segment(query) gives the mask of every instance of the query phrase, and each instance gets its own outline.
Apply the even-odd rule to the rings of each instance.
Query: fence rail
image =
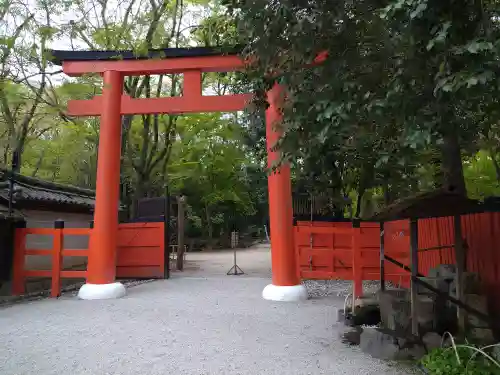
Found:
[[[25,293],[25,284],[26,278],[40,277],[51,278],[51,297],[59,297],[61,288],[61,278],[86,278],[87,271],[75,271],[63,270],[63,256],[80,256],[84,257],[88,256],[88,249],[64,249],[64,235],[89,235],[90,228],[75,229],[73,228],[64,228],[64,222],[60,221],[56,221],[53,228],[17,228],[15,233],[13,275],[13,294],[18,295]],[[51,256],[51,270],[29,270],[25,269],[25,256]],[[26,239],[28,235],[37,235],[52,236],[52,249],[38,249],[26,248]]]
[[[362,255],[361,227],[357,222],[352,223],[305,222],[299,221],[295,227],[294,234],[295,252],[298,259],[298,271],[301,277],[307,279],[348,279],[354,281],[354,295],[359,297],[362,293],[363,272],[361,259]]]
[[[410,248],[410,220],[399,220],[383,223],[361,222],[358,236],[352,236],[353,224],[348,222],[316,222],[298,221],[295,227],[294,239],[300,274],[303,279],[327,279],[338,278],[355,281],[359,286],[359,274],[365,280],[379,280],[381,267],[380,254],[382,248],[385,256],[399,263],[385,262],[384,269],[384,279],[408,288],[412,275],[407,271],[411,265]],[[462,238],[466,246],[466,270],[479,274],[484,291],[493,310],[500,312],[500,300],[497,293],[500,288],[500,212],[485,212],[462,215],[460,219]],[[418,273],[427,276],[430,270],[440,264],[456,264],[454,245],[455,241],[454,217],[449,217],[418,219]],[[356,237],[359,244],[356,250],[351,239]],[[402,269],[399,265],[406,266],[407,270]]]
[[[12,291],[14,295],[20,295],[25,293],[26,278],[51,278],[51,297],[59,297],[61,290],[61,278],[72,278],[85,279],[87,275],[87,270],[63,270],[63,257],[88,257],[89,249],[73,249],[65,248],[64,236],[90,236],[92,228],[64,228],[64,222],[56,221],[53,228],[17,228],[15,233],[14,248],[13,275]],[[169,258],[165,253],[165,238],[164,223],[132,223],[120,224],[118,228],[117,264],[116,273],[117,277],[144,278],[164,278],[166,273],[165,260]],[[50,270],[40,270],[26,269],[26,256],[40,256],[51,257]],[[52,236],[52,244],[51,249],[27,248],[26,244],[28,235]]]

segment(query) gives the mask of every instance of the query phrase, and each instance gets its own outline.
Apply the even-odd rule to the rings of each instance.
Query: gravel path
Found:
[[[262,289],[268,282],[268,278],[251,276],[215,276],[202,277],[174,275],[171,280],[151,282],[133,287],[125,298],[111,301],[80,301],[70,294],[58,300],[48,299],[22,303],[0,309],[0,374],[17,375],[103,374],[174,375],[236,374],[247,375],[276,374],[291,375],[323,374],[404,375],[408,373],[368,357],[356,349],[345,346],[338,339],[340,324],[336,323],[336,309],[342,306],[343,298],[331,294],[326,297],[317,297],[303,303],[272,303],[261,298]]]

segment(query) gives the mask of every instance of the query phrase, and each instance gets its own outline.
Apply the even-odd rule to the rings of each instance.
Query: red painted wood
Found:
[[[185,57],[163,59],[135,60],[97,61],[67,61],[63,62],[63,72],[70,76],[78,76],[95,73],[102,74],[106,71],[118,71],[125,75],[133,76],[142,75],[173,74],[178,74],[193,70],[198,70],[202,72],[227,72],[243,70],[245,66],[252,63],[252,58],[246,61],[235,55],[219,56]],[[314,58],[310,64],[306,64],[306,68],[322,63],[328,58],[328,51],[322,51]]]
[[[299,233],[314,234],[337,234],[352,235],[354,231],[350,228],[334,227],[313,226],[307,227],[309,226],[299,226],[298,229]]]
[[[95,212],[94,217],[95,226],[91,232],[89,253],[88,282],[96,284],[110,283],[114,280],[116,268],[117,226],[117,197],[119,172],[120,138],[118,125],[123,114],[149,114],[164,113],[177,114],[191,112],[237,111],[243,109],[250,96],[246,95],[234,95],[223,97],[201,97],[201,72],[226,72],[240,70],[253,61],[245,61],[236,55],[134,60],[94,61],[63,61],[63,71],[69,76],[98,73],[104,76],[103,99],[95,98],[89,101],[74,101],[69,103],[69,114],[75,116],[101,116]],[[300,281],[293,243],[293,216],[291,200],[291,178],[289,165],[280,165],[268,178],[270,225],[272,233],[272,264],[274,285],[298,285]],[[146,99],[133,99],[122,96],[123,76],[129,76],[184,73],[184,92],[182,97]],[[268,165],[274,167],[275,162],[281,158],[280,153],[273,148],[282,134],[282,129],[278,126],[281,121],[281,106],[283,98],[283,89],[276,83],[268,93],[269,107],[266,111],[266,140],[268,152]],[[317,54],[309,66],[323,62],[329,56],[326,51]],[[358,243],[356,257],[359,257]]]
[[[116,267],[117,277],[133,277],[142,278],[146,277],[155,278],[164,278],[164,263],[165,259],[164,242],[164,223],[128,223],[128,224],[119,224],[118,235],[117,268]]]
[[[27,249],[24,251],[24,255],[33,255],[44,256],[48,256],[52,254],[53,250],[51,249]]]
[[[361,229],[353,229],[351,222],[309,222],[299,221],[295,227],[294,234],[294,240],[301,277],[305,279],[341,279],[352,280],[356,279],[357,289],[356,293],[361,295],[361,280],[379,280],[379,250],[380,232],[378,223],[361,223]],[[404,277],[392,272],[387,272],[386,276],[393,279],[397,276]],[[399,250],[391,255],[406,254]],[[357,241],[352,237],[359,231]],[[358,246],[358,255],[352,250]]]
[[[60,278],[88,278],[88,271],[62,271],[62,257],[67,256],[75,256],[84,257],[89,255],[89,249],[63,249],[64,243],[64,235],[88,235],[92,230],[88,228],[71,228],[65,229],[43,228],[29,228],[27,229],[16,229],[15,238],[14,255],[13,294],[23,294],[25,279],[29,277],[44,277],[51,278],[52,286],[51,297],[57,297],[60,293]],[[116,271],[118,277],[143,278],[164,278],[164,223],[129,223],[119,225],[117,237],[117,264]],[[52,270],[25,270],[25,255],[39,255],[52,256]],[[53,235],[53,249],[25,249],[26,238],[28,234]]]
[[[348,280],[353,280],[352,246],[348,245],[351,238],[345,231],[351,223],[298,222],[294,232],[295,245],[301,278],[322,279],[342,278]],[[493,212],[465,215],[461,217],[462,233],[468,245],[467,269],[480,275],[485,294],[487,293],[490,305],[493,310],[500,312],[500,300],[498,293],[500,286],[500,213]],[[454,244],[454,233],[453,216],[419,220],[419,249]],[[385,223],[385,254],[406,265],[410,264],[409,222],[404,220]],[[375,224],[362,223],[361,234],[361,242],[362,276],[364,280],[377,280],[379,271],[378,229]],[[446,248],[427,251],[419,253],[419,271],[426,276],[430,269],[442,264],[455,264],[454,248]],[[409,287],[409,273],[386,261],[386,280]],[[312,246],[310,242],[310,233],[314,232]]]
[[[118,278],[156,278],[160,279],[164,277],[164,272],[162,268],[157,266],[135,266],[131,267],[121,266],[117,266],[116,273]]]
[[[63,229],[54,229],[53,241],[52,258],[52,269],[51,292],[51,297],[59,297],[61,290],[61,282],[62,258],[62,252],[64,244],[64,238]]]
[[[24,294],[25,290],[25,255],[26,233],[25,229],[20,228],[15,230],[13,263],[12,290],[12,295],[20,295]]]
[[[94,61],[67,61],[63,62],[63,72],[70,76],[80,76],[86,74],[97,73],[102,74],[107,71],[116,71],[129,76],[168,74],[177,74],[192,70],[198,70],[204,72],[229,72],[243,69],[245,65],[244,61],[238,56],[234,55],[227,55],[225,56],[182,57],[178,58],[139,60]]]
[[[121,146],[121,137],[122,127],[120,111],[121,104],[120,100],[123,90],[123,77],[119,71],[104,71],[102,102],[104,110],[101,115],[99,138],[97,168],[94,220],[94,226],[91,232],[89,240],[88,273],[87,282],[91,284],[109,284],[115,282],[116,264],[116,256],[118,225],[120,168]]]
[[[361,228],[352,228],[352,269],[354,284],[354,296],[359,297],[363,295],[363,266],[362,262],[366,262],[366,260],[362,259],[361,240]]]
[[[86,257],[87,257],[89,252],[88,249],[65,249],[62,251],[62,255],[65,256]]]
[[[397,220],[399,221],[386,222],[384,228],[385,254],[406,265],[410,266],[410,253],[409,220]],[[403,270],[397,266],[387,261],[385,263],[386,280],[390,281],[398,285],[408,286],[410,277],[409,273]]]
[[[53,228],[20,228],[15,230],[17,231],[15,232],[25,235],[31,234],[46,235],[53,235]]]
[[[159,260],[164,258],[162,254],[163,250],[161,244],[156,245],[158,246],[143,246],[121,247],[119,249],[118,262],[118,266],[132,266],[155,265],[159,265]]]
[[[202,71],[188,71],[184,73],[183,91],[182,95],[183,97],[198,98],[198,101],[202,94]]]
[[[52,271],[50,270],[24,270],[24,276],[25,278],[36,277],[51,278],[52,276]],[[24,282],[26,280],[23,280],[23,284]]]
[[[214,96],[210,96],[186,97],[182,96],[174,97],[152,98],[133,99],[126,95],[122,95],[120,110],[121,115],[150,114],[159,114],[163,113],[170,114],[196,113],[217,112],[233,112],[243,110],[250,101],[253,95],[248,94],[234,94],[236,95]],[[74,116],[100,116],[103,111],[103,101],[101,96],[96,96],[92,99],[86,100],[72,100],[68,102],[68,107],[67,114]]]
[[[90,233],[91,229],[89,228],[65,228],[63,229],[64,235],[69,235],[88,236]]]
[[[87,271],[78,271],[70,270],[68,271],[61,271],[61,278],[86,278],[87,276]]]
[[[291,181],[291,172],[289,163],[284,163],[268,174],[269,216],[271,234],[272,284],[276,286],[295,286],[301,284],[299,276],[293,237],[294,237]],[[266,135],[267,159],[268,167],[273,168],[276,162],[281,159],[281,153],[273,148],[282,135],[281,120],[281,106],[284,94],[283,88],[276,83],[267,95],[269,106],[266,112]]]

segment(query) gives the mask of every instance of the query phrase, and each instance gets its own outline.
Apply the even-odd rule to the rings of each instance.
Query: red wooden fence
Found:
[[[75,256],[84,257],[88,256],[88,249],[65,249],[64,244],[64,236],[69,235],[88,236],[92,229],[88,228],[77,229],[71,228],[16,228],[15,239],[13,270],[13,295],[19,295],[25,292],[25,279],[36,277],[51,278],[51,296],[56,297],[60,294],[62,278],[86,278],[87,271],[62,270],[62,258],[66,256]],[[117,277],[144,278],[164,278],[164,223],[131,223],[119,225],[118,236],[117,267]],[[27,255],[35,255],[50,256],[52,260],[50,270],[25,270],[25,260]],[[52,236],[52,249],[26,249],[26,239],[27,235],[47,235]]]
[[[379,258],[380,236],[379,224],[362,222],[359,236],[360,250],[360,264],[353,263],[353,244],[348,231],[353,225],[349,222],[298,222],[295,228],[295,245],[301,277],[305,279],[329,279],[334,278],[350,280],[355,279],[356,269],[361,269],[362,280],[377,280],[380,276],[380,262]],[[467,258],[467,270],[479,274],[486,294],[493,308],[500,310],[500,212],[461,215],[462,236],[468,245]],[[419,249],[448,246],[448,248],[419,252],[419,272],[427,276],[430,269],[441,264],[455,264],[454,243],[454,217],[418,219]],[[409,219],[384,223],[384,244],[385,254],[406,265],[410,266],[410,244]],[[386,280],[405,286],[409,285],[409,273],[386,261],[385,266]],[[317,227],[323,228],[318,232]]]
[[[500,265],[500,212],[487,212],[461,216],[462,236],[465,240],[467,245],[467,270],[478,274],[485,292],[488,296],[491,307],[500,312],[500,275],[499,271]],[[419,220],[419,248],[451,245],[454,241],[454,234],[453,217],[436,218]],[[419,254],[419,271],[426,275],[430,269],[440,264],[455,264],[454,248],[424,252]]]
[[[298,222],[294,232],[296,253],[300,275],[304,278],[325,279],[345,279],[354,280],[355,284],[355,293],[358,295],[362,293],[361,286],[362,288],[363,269],[361,267],[361,261],[362,253],[360,228],[353,228],[351,223],[305,222]]]
[[[62,270],[62,258],[65,256],[88,256],[88,249],[73,249],[69,250],[64,248],[64,235],[88,235],[90,228],[80,229],[68,228],[64,229],[42,228],[17,228],[15,235],[15,240],[13,268],[12,293],[16,296],[25,293],[25,279],[37,277],[51,278],[51,296],[56,297],[60,294],[61,284],[61,278],[86,278],[86,271],[67,271]],[[52,270],[25,270],[25,257],[29,255],[51,256]],[[52,249],[26,249],[26,237],[29,235],[47,235],[52,236]]]
[[[349,232],[355,230],[350,222],[299,222],[295,227],[295,245],[300,274],[303,279],[334,279],[355,280],[355,274],[361,275],[361,280],[378,280],[380,276],[380,223],[361,222],[358,230],[359,242],[359,254],[356,258],[353,253],[356,243],[356,236]],[[404,238],[394,235],[396,240],[386,246],[386,254],[404,263],[409,259],[409,245],[405,248]],[[398,283],[408,277],[407,272],[393,265],[386,265],[386,280]],[[394,222],[393,231],[399,233],[398,228],[405,223]],[[394,236],[392,232],[384,238]],[[316,228],[322,228],[321,232]]]
[[[164,223],[158,222],[150,223],[128,223],[119,225],[118,240],[118,252],[116,276],[123,278],[163,278],[165,273],[164,260],[165,253],[164,234]]]

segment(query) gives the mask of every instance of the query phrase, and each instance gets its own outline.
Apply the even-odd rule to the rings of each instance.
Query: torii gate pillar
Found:
[[[301,284],[294,247],[293,220],[293,215],[290,165],[283,164],[268,176],[269,209],[271,237],[272,271],[272,283],[265,287],[262,294],[263,299],[277,301],[298,301],[308,299],[306,288]],[[282,134],[279,125],[282,117],[280,109],[280,105],[283,99],[283,89],[280,85],[276,84],[268,93],[268,100],[269,106],[266,112],[266,135],[268,158],[268,167],[272,167],[280,157],[280,152],[271,150]]]
[[[120,171],[121,147],[121,102],[123,87],[123,77],[121,73],[116,71],[105,71],[103,75],[102,108],[99,138],[94,221],[94,226],[90,237],[87,276],[87,282],[79,290],[78,297],[85,300],[119,298],[126,294],[126,288],[119,282],[115,282],[116,272],[116,257],[118,225]]]

